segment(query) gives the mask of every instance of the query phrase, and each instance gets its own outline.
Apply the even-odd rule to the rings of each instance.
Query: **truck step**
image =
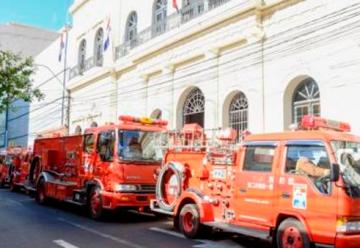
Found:
[[[160,208],[156,200],[151,200],[150,203],[150,207],[151,211],[156,212],[161,214],[173,216],[175,214],[171,211],[167,211]]]
[[[84,203],[75,201],[71,199],[66,199],[68,200],[64,200],[64,202],[72,204],[79,206],[83,206],[87,205]]]
[[[261,239],[266,240],[271,240],[271,236],[270,236],[268,231],[264,231],[262,230],[239,226],[226,223],[212,222],[207,222],[203,224],[211,227],[220,229],[227,232],[241,234],[246,236],[250,236]]]
[[[28,190],[30,192],[35,192],[36,190],[36,188],[32,185],[28,184],[24,184],[25,191],[26,190]]]
[[[75,182],[68,181],[64,181],[56,179],[57,180],[51,180],[47,182],[49,183],[63,186],[77,186],[77,183]]]
[[[74,193],[85,194],[87,193],[86,190],[87,189],[74,189],[73,191]]]

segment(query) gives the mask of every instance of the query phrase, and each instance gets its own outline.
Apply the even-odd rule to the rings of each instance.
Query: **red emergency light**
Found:
[[[316,117],[311,115],[307,115],[302,118],[300,125],[300,128],[303,129],[329,129],[337,131],[346,132],[350,132],[351,128],[349,124],[344,122],[342,122],[326,119],[320,117]]]
[[[126,115],[121,115],[120,117],[119,115],[119,120],[124,122],[127,123],[139,123],[147,125],[152,125],[165,126],[169,123],[165,120],[154,119],[146,117],[140,117],[142,118]]]

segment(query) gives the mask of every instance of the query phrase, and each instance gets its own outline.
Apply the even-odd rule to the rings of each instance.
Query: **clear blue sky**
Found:
[[[68,7],[74,0],[0,0],[0,25],[9,22],[16,22],[44,28],[46,29],[57,30],[61,28],[65,24],[67,13]]]

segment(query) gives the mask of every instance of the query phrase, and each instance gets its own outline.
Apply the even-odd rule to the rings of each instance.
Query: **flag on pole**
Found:
[[[179,14],[179,9],[177,4],[177,0],[173,0],[172,3],[173,9],[174,7]]]
[[[60,47],[59,51],[58,60],[60,62],[62,61],[62,57],[63,51],[65,47],[64,38],[64,31],[61,35],[60,40]]]
[[[110,44],[110,40],[111,24],[111,20],[109,16],[108,20],[107,25],[106,31],[107,29],[107,35],[104,45],[104,51],[105,51],[109,48]]]

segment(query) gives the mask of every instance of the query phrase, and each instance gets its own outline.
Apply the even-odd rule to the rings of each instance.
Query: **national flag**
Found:
[[[107,37],[104,44],[104,51],[105,51],[109,48],[110,44],[110,40],[111,24],[111,20],[112,19],[108,18],[107,29],[106,27],[107,33]]]
[[[62,58],[63,51],[65,47],[64,38],[64,33],[62,33],[60,39],[60,46],[58,58],[58,61],[61,62]]]
[[[179,14],[179,9],[177,4],[177,0],[173,0],[172,3],[173,9],[174,7]]]

